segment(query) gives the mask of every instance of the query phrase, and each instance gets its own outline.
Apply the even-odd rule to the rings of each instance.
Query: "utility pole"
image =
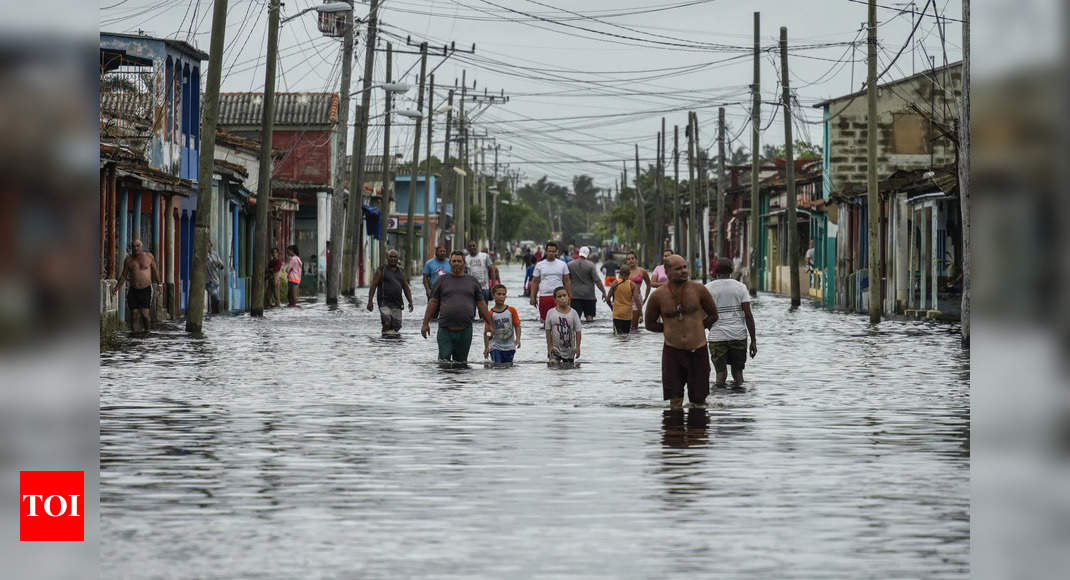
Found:
[[[500,145],[496,143],[494,149],[494,161],[493,172],[494,176],[493,183],[493,193],[491,231],[490,246],[491,250],[497,252],[497,225],[498,221],[499,189],[498,179],[499,163],[499,155]]]
[[[227,0],[215,0],[212,25],[206,93],[204,102],[203,121],[199,162],[197,216],[194,235],[195,252],[192,266],[186,328],[188,333],[201,334],[205,296],[205,286],[210,217],[212,205],[212,178],[214,170],[214,155],[223,48],[225,39]],[[263,273],[265,267],[261,266],[260,275],[253,278],[261,281],[259,295],[262,306],[264,296]],[[274,18],[277,29],[278,12],[276,0]],[[270,154],[270,145],[266,148]],[[254,299],[256,287],[254,283]]]
[[[879,224],[880,212],[877,167],[877,133],[878,129],[877,108],[877,39],[876,0],[869,0],[868,13],[868,73],[867,90],[868,112],[867,145],[867,177],[868,191],[867,222],[869,290],[869,317],[871,323],[879,323],[881,319],[881,291],[882,281],[880,277]]]
[[[454,244],[446,244],[446,232],[445,228],[446,218],[446,183],[453,183],[454,178],[453,169],[453,164],[450,160],[450,148],[452,127],[454,90],[450,89],[448,93],[448,107],[445,134],[444,154],[443,163],[443,186],[441,198],[442,202],[439,208],[439,222],[442,235],[442,244],[453,250]],[[454,197],[454,222],[458,216],[457,210],[458,206],[455,194]]]
[[[380,219],[382,234],[379,246],[379,262],[380,266],[386,265],[387,246],[386,242],[388,228],[385,220],[389,219],[391,203],[393,202],[393,189],[394,177],[390,169],[392,156],[390,149],[390,142],[392,119],[392,105],[393,97],[390,91],[386,91],[384,106],[385,107],[383,149],[381,170],[382,182],[382,207]],[[385,83],[393,83],[392,74],[393,46],[391,42],[387,42]]]
[[[371,0],[367,25],[364,71],[362,82],[361,104],[358,111],[359,121],[351,158],[350,177],[350,190],[346,218],[348,223],[345,229],[346,237],[344,263],[342,268],[343,280],[340,285],[343,293],[350,295],[355,295],[363,250],[363,185],[365,177],[368,127],[370,101],[375,58],[375,47],[377,35],[377,18],[380,0]],[[384,174],[387,161],[384,157]],[[384,212],[381,221],[387,217]]]
[[[761,236],[759,229],[760,202],[759,196],[760,152],[760,110],[761,106],[760,85],[760,60],[761,56],[760,41],[760,12],[754,12],[754,44],[752,98],[751,123],[752,131],[751,163],[750,212],[749,217],[750,225],[748,239],[749,247],[748,284],[751,296],[757,296],[759,284],[758,276],[759,264],[759,240]]]
[[[455,209],[458,219],[459,228],[455,236],[455,244],[454,249],[461,248],[462,252],[467,246],[469,221],[468,216],[469,196],[468,196],[466,179],[461,179],[461,186],[458,190],[456,195],[459,202],[460,210]],[[459,145],[462,170],[466,173],[461,177],[467,177],[470,172],[468,161],[468,129],[465,114],[465,99],[467,92],[466,70],[462,70],[461,93],[459,119],[461,138]]]
[[[426,86],[427,42],[420,43],[421,63],[420,77],[417,99],[417,113],[421,115],[415,119],[415,127],[411,176],[409,188],[406,241],[403,252],[404,258],[404,271],[413,276],[412,262],[416,249],[414,214],[416,202],[417,184],[419,172],[419,158],[421,137],[424,93]],[[430,195],[430,183],[425,185],[425,195]],[[428,225],[428,221],[425,213],[424,230]]]
[[[959,121],[958,174],[962,229],[962,263],[963,271],[962,284],[963,290],[961,306],[961,328],[963,345],[968,347],[970,343],[970,299],[971,277],[970,222],[970,115],[971,111],[970,92],[970,0],[962,0],[962,86]]]
[[[720,107],[718,113],[719,122],[718,143],[719,158],[718,169],[718,180],[716,192],[716,217],[715,222],[717,230],[715,236],[715,256],[719,259],[725,257],[725,229],[724,225],[725,197],[727,188],[725,170],[725,107]]]
[[[427,98],[427,130],[425,188],[425,195],[423,233],[424,256],[420,258],[421,263],[428,254],[433,255],[434,238],[432,234],[430,207],[433,195],[438,193],[431,191],[432,173],[431,156],[432,158],[433,117],[435,109],[434,104],[434,74],[430,74]]]
[[[781,83],[783,88],[782,101],[785,136],[785,160],[787,212],[786,214],[788,241],[789,275],[791,308],[796,308],[801,304],[799,274],[799,265],[800,261],[795,187],[791,98],[788,78],[787,27],[780,27],[780,45],[782,78]]]
[[[269,23],[264,95],[262,114],[257,202],[257,216],[254,237],[251,316],[262,317],[264,308],[265,273],[271,238],[270,210],[272,167],[273,130],[275,103],[275,81],[278,47],[278,35],[280,15],[280,0],[272,0],[269,9]],[[198,219],[203,215],[198,211]],[[209,218],[206,212],[202,217]],[[195,273],[199,269],[194,265]]]
[[[673,236],[674,242],[674,254],[680,254],[683,246],[681,242],[682,232],[680,218],[679,181],[679,136],[678,125],[674,125],[674,150],[673,154],[674,172],[673,214],[673,224],[674,232]]]
[[[665,203],[663,155],[665,147],[665,118],[661,117],[662,125],[657,137],[656,181],[656,191],[653,242],[651,249],[656,252],[655,259],[660,256],[662,251],[665,247],[664,207]]]
[[[689,204],[689,212],[687,246],[687,253],[686,258],[689,272],[694,262],[694,256],[697,252],[696,244],[698,237],[695,231],[697,222],[696,215],[696,191],[697,185],[695,179],[696,175],[695,166],[695,121],[694,112],[688,112],[688,127],[686,132],[688,139]],[[696,277],[692,274],[691,278]]]
[[[330,305],[337,305],[340,287],[339,258],[343,253],[345,218],[345,207],[344,192],[346,168],[344,163],[349,120],[349,107],[354,38],[354,16],[352,10],[348,10],[345,16],[342,65],[339,115],[334,182],[331,204],[330,231],[330,244],[333,251],[333,261],[328,257],[327,268],[327,280],[326,303]]]
[[[704,206],[699,213],[700,227],[696,230],[700,237],[701,267],[703,284],[707,283],[709,279],[708,265],[709,260],[708,255],[709,237],[706,232],[709,223],[708,218],[708,213],[710,209],[710,201],[708,187],[706,162],[702,153],[699,129],[699,124],[696,111],[694,115],[695,149],[696,157],[696,170],[698,181],[699,193]]]
[[[640,251],[639,256],[643,261],[642,266],[648,266],[647,233],[645,214],[645,204],[642,198],[640,182],[641,172],[639,162],[639,151],[638,144],[635,144],[636,195],[637,208],[639,220],[639,241]]]

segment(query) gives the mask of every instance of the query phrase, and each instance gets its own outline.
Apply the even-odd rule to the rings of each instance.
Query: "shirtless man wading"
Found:
[[[127,293],[127,304],[134,316],[131,321],[131,328],[133,332],[139,332],[138,325],[138,319],[142,322],[140,332],[148,332],[151,322],[152,283],[162,283],[153,255],[143,251],[143,246],[141,240],[134,240],[132,244],[133,252],[125,259],[122,271],[117,283],[111,290],[112,295],[116,293],[129,276],[130,286]]]
[[[688,280],[688,268],[685,259],[678,255],[671,255],[666,270],[668,282],[654,291],[647,303],[644,317],[646,330],[664,333],[662,360],[663,399],[670,401],[670,408],[679,409],[683,407],[684,387],[686,383],[689,401],[694,405],[704,405],[709,392],[710,360],[707,353],[705,328],[717,321],[717,310],[712,297],[702,284]]]

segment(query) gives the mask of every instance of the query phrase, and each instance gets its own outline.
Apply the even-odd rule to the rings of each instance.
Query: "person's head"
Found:
[[[396,249],[392,249],[387,252],[387,264],[392,267],[396,267],[398,265],[399,257],[399,253]]]
[[[327,248],[330,248],[331,244],[331,243],[328,239],[325,244]]]
[[[578,254],[580,258],[586,259],[588,258],[590,254],[590,249],[585,246],[580,248]]]
[[[131,245],[133,255],[140,255],[143,251],[143,245],[140,239],[135,239]]]
[[[467,244],[467,248],[471,256],[477,253],[477,248],[478,246],[476,240],[469,240]]]
[[[435,256],[437,260],[442,261],[446,259],[447,255],[447,249],[443,246],[437,246],[435,250]]]
[[[276,247],[272,247],[271,250],[271,256],[274,258],[278,258],[280,254],[278,248]]]
[[[298,254],[298,247],[295,245],[291,245],[287,246],[287,255],[290,256],[297,256]]]
[[[548,241],[545,247],[545,258],[549,261],[556,259],[558,250],[558,246],[556,242],[552,241]]]
[[[554,289],[554,297],[556,304],[559,308],[567,307],[570,301],[569,298],[568,293],[562,285]]]
[[[637,266],[637,256],[635,252],[628,252],[627,257],[627,264],[633,267]]]
[[[679,283],[687,281],[688,277],[688,268],[687,261],[681,256],[674,254],[670,255],[666,269],[666,274],[670,282]]]
[[[496,305],[500,305],[504,304],[507,294],[507,289],[505,285],[501,284],[497,284],[493,287],[491,292]]]
[[[626,264],[619,266],[618,271],[617,277],[622,280],[628,277],[631,271],[630,267]]]
[[[483,253],[488,253],[488,255],[490,251],[489,248],[485,247],[482,250]]]
[[[734,269],[732,260],[728,258],[721,258],[717,260],[714,272],[718,278],[726,278],[730,277]]]
[[[451,271],[454,275],[462,275],[465,267],[465,258],[464,253],[458,250],[456,250],[451,253],[449,263],[450,263]]]

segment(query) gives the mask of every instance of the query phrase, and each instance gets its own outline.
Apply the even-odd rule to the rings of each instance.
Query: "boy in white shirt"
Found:
[[[724,388],[727,378],[727,367],[731,365],[733,378],[736,388],[742,388],[743,374],[748,352],[747,338],[749,333],[750,342],[749,349],[750,358],[754,358],[757,352],[755,326],[750,304],[751,300],[747,287],[740,282],[732,279],[733,265],[729,258],[722,258],[717,261],[715,272],[716,279],[705,285],[712,296],[717,309],[718,319],[708,331],[708,347],[713,365],[716,371],[716,386]]]

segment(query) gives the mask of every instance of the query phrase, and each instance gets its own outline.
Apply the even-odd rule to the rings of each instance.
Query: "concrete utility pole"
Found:
[[[681,242],[682,234],[680,215],[679,184],[679,136],[678,125],[674,125],[674,150],[673,154],[674,172],[673,216],[673,222],[674,232],[673,236],[674,242],[674,253],[680,254],[683,247]]]
[[[440,230],[442,233],[442,244],[451,250],[455,245],[446,243],[446,232],[445,228],[446,218],[447,183],[453,183],[454,178],[453,169],[453,164],[450,158],[450,151],[453,111],[454,90],[450,89],[448,93],[448,101],[449,109],[447,113],[444,150],[442,178],[442,191],[441,196],[442,202],[439,206],[439,218]],[[457,211],[457,200],[454,198],[454,215],[455,221],[458,216]]]
[[[280,15],[280,0],[272,0],[269,9],[269,23],[264,96],[262,110],[262,124],[261,131],[257,201],[257,216],[254,237],[251,316],[262,317],[264,308],[265,282],[264,274],[271,243],[270,204],[271,195],[273,130],[275,103],[275,82],[278,48],[278,35]]]
[[[725,245],[724,213],[725,209],[725,196],[727,188],[725,170],[725,107],[720,107],[718,113],[719,122],[718,143],[719,158],[718,169],[718,182],[716,192],[717,197],[716,204],[716,212],[715,257],[720,258],[725,257],[724,251]]]
[[[414,213],[416,202],[417,183],[419,172],[419,160],[421,136],[424,93],[426,85],[427,44],[427,42],[420,43],[421,67],[416,111],[422,116],[416,118],[411,173],[408,202],[406,242],[403,253],[405,270],[411,277],[414,273],[412,264],[416,251]],[[430,183],[425,185],[425,196],[430,194]],[[426,230],[429,224],[428,217],[425,213],[424,229]]]
[[[749,290],[752,296],[757,296],[759,284],[758,276],[759,264],[759,241],[761,237],[759,221],[760,208],[759,191],[760,159],[760,109],[761,105],[760,86],[760,60],[761,56],[760,41],[760,12],[754,12],[754,45],[751,123],[752,131],[751,166],[750,209],[749,219],[750,225],[748,239],[749,251],[748,282]]]
[[[970,59],[970,0],[962,0],[962,87],[959,123],[958,171],[962,230],[962,262],[963,272],[962,283],[961,322],[962,342],[964,346],[970,346],[970,299],[971,277],[970,222],[970,115],[971,111],[970,94]]]
[[[435,109],[434,104],[434,76],[432,73],[429,77],[429,83],[427,95],[427,130],[425,188],[424,221],[423,228],[423,239],[424,255],[419,258],[422,263],[429,255],[433,255],[434,239],[431,234],[432,230],[430,208],[432,200],[432,196],[438,193],[431,190],[432,176],[432,166],[431,162],[432,152],[432,141],[433,133],[432,122]]]
[[[339,115],[334,182],[331,204],[330,230],[330,244],[333,251],[333,260],[329,259],[327,267],[327,279],[326,302],[329,306],[338,303],[340,284],[339,259],[344,253],[345,202],[344,197],[344,190],[346,173],[345,158],[349,119],[349,107],[354,38],[354,19],[353,10],[348,10],[345,15]]]
[[[377,34],[377,18],[380,0],[371,0],[367,22],[364,70],[362,82],[361,104],[358,113],[359,118],[351,157],[350,178],[350,190],[346,215],[347,225],[345,229],[346,238],[342,268],[343,279],[340,284],[342,292],[347,295],[354,295],[360,266],[364,235],[363,230],[363,187],[365,172],[370,101],[375,58],[375,49]],[[380,219],[385,220],[387,215],[381,215]]]
[[[787,42],[787,27],[780,27],[780,43],[783,96],[782,101],[785,136],[785,165],[787,210],[786,217],[787,222],[790,294],[791,307],[796,308],[801,304],[799,274],[799,266],[800,262],[799,247],[794,167],[792,119],[791,97],[789,85]]]
[[[496,143],[494,148],[493,183],[493,193],[491,229],[490,247],[493,251],[497,252],[497,231],[499,196],[499,184],[498,180],[499,164],[499,156],[500,144]]]
[[[696,171],[700,198],[704,207],[698,213],[701,224],[697,230],[701,241],[699,247],[701,254],[701,267],[703,284],[708,283],[708,254],[709,238],[706,232],[708,225],[707,213],[710,207],[710,201],[707,182],[705,161],[701,153],[701,145],[699,129],[699,123],[696,112],[694,116],[695,149],[696,157]]]
[[[639,220],[639,256],[642,261],[641,266],[647,267],[649,263],[648,248],[648,234],[646,225],[645,210],[645,204],[642,197],[640,181],[641,173],[639,162],[639,151],[638,144],[635,144],[636,196],[637,209]]]
[[[698,236],[695,231],[697,226],[696,211],[696,193],[695,148],[695,118],[693,112],[689,112],[687,133],[688,141],[689,201],[689,213],[686,257],[689,272],[694,262],[694,257],[697,252],[697,244]],[[690,278],[694,278],[699,272],[694,272]]]
[[[211,35],[207,84],[202,115],[203,120],[199,163],[197,217],[194,235],[195,248],[191,276],[186,328],[187,332],[201,334],[205,299],[205,287],[209,222],[212,205],[212,186],[214,167],[214,155],[222,61],[226,24],[227,0],[215,0]],[[259,295],[262,306],[264,296],[263,273],[265,267],[261,265],[260,274],[252,277],[261,281]],[[278,13],[277,9],[274,16],[277,28]],[[276,9],[278,5],[276,0],[274,5]],[[122,215],[126,216],[125,207]],[[267,148],[270,154],[270,144]],[[170,217],[166,222],[171,223]]]
[[[656,182],[656,190],[654,228],[652,249],[659,257],[665,246],[664,208],[665,204],[664,171],[665,129],[665,117],[661,118],[662,125],[657,137]]]
[[[386,222],[389,218],[391,204],[393,200],[393,185],[394,179],[391,169],[391,156],[390,145],[392,102],[393,98],[390,92],[386,90],[385,104],[383,150],[381,167],[382,185],[382,206],[380,218],[380,226],[382,234],[379,246],[379,262],[380,266],[386,265],[388,227]],[[388,42],[386,55],[386,70],[385,83],[393,83],[392,74],[393,44]]]
[[[462,70],[460,108],[458,120],[461,139],[459,145],[461,165],[463,173],[459,188],[456,193],[459,209],[455,207],[455,214],[457,218],[458,229],[455,235],[454,249],[465,249],[467,244],[469,223],[468,214],[469,208],[467,186],[467,179],[463,179],[470,172],[468,162],[468,130],[465,115],[465,99],[467,92],[466,70]]]
[[[867,90],[868,112],[867,145],[867,219],[869,299],[869,317],[871,323],[879,323],[881,319],[881,292],[882,281],[880,275],[879,221],[880,213],[877,166],[878,127],[877,110],[877,37],[876,0],[869,0],[868,13],[868,73]]]

